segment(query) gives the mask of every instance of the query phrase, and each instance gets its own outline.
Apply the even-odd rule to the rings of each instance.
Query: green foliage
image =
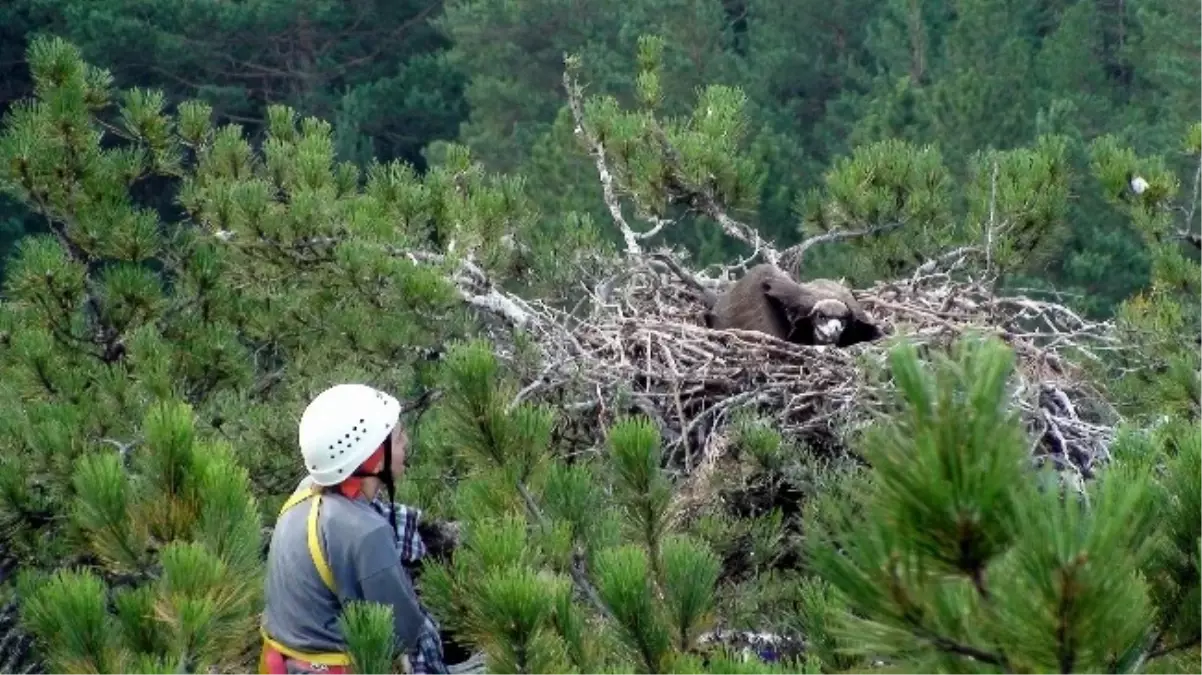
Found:
[[[919,143],[904,137],[865,138],[821,174],[821,182],[793,200],[791,217],[799,218],[778,241],[783,249],[797,233],[821,241],[849,240],[838,247],[827,246],[802,264],[807,276],[848,276],[855,284],[902,276],[952,248],[976,253],[981,267],[1005,286],[1049,286],[1061,280],[1104,280],[1109,293],[1129,292],[1139,275],[1118,277],[1095,268],[1100,264],[1118,265],[1143,254],[1096,198],[1080,204],[1069,197],[1089,176],[1081,130],[1064,127],[1050,119],[1037,133],[1023,134],[1024,145],[999,150],[997,144],[955,145],[962,152],[947,162],[944,143]],[[769,178],[760,160],[763,151],[751,134],[754,113],[744,88],[717,84],[699,89],[688,114],[672,115],[661,105],[662,64],[669,50],[665,39],[644,35],[638,47],[635,105],[624,106],[618,96],[604,92],[586,97],[576,77],[585,69],[580,56],[568,56],[565,79],[571,113],[584,121],[575,134],[581,148],[606,163],[614,188],[606,199],[611,212],[623,198],[629,199],[635,218],[614,217],[619,230],[628,226],[636,235],[621,233],[628,243],[657,233],[670,243],[688,245],[703,264],[757,245],[757,235],[740,225],[749,219],[730,215],[749,213],[758,233],[777,231],[754,215]],[[1106,240],[1085,236],[1075,221],[1084,217],[1101,220],[1109,230]],[[1083,305],[1094,311],[1108,301],[1092,299]],[[1004,88],[991,83],[989,97],[1004,95]],[[936,109],[944,105],[938,93],[928,93]],[[957,181],[970,186],[963,193],[952,190]],[[973,40],[964,38],[959,47],[972,51]],[[1124,246],[1127,251],[1103,251],[1106,246]],[[976,30],[994,21],[981,16]],[[1157,199],[1155,188],[1144,199]]]
[[[713,592],[721,571],[720,562],[708,547],[696,539],[681,535],[672,535],[664,540],[662,546],[663,586],[665,598],[675,635],[674,639],[677,648],[685,652],[694,642],[703,628],[712,620]]]
[[[1144,240],[1151,256],[1152,272],[1151,286],[1121,303],[1116,316],[1122,340],[1130,347],[1115,357],[1112,364],[1120,370],[1112,391],[1129,412],[1141,417],[1164,414],[1197,420],[1202,409],[1202,363],[1198,349],[1202,311],[1197,299],[1202,290],[1202,270],[1199,266],[1199,231],[1195,221],[1199,212],[1199,167],[1202,160],[1202,143],[1198,140],[1202,123],[1193,123],[1181,148],[1194,166],[1189,202],[1177,198],[1178,180],[1161,156],[1141,157],[1109,135],[1100,139],[1091,146],[1093,169],[1110,205],[1125,216]],[[1148,183],[1142,194],[1135,194],[1129,183],[1137,176]]]
[[[1174,631],[1181,606],[1196,592],[1195,563],[1202,527],[1192,516],[1170,525],[1158,516],[1197,486],[1192,447],[1154,472],[1149,458],[1173,456],[1168,453],[1142,453],[1142,459],[1128,460],[1126,447],[1118,448],[1116,463],[1080,494],[1065,493],[1024,466],[1026,444],[1007,400],[1012,357],[1008,349],[992,339],[963,341],[950,359],[937,359],[933,374],[920,366],[913,348],[899,347],[891,354],[891,370],[899,391],[899,410],[882,421],[864,449],[872,468],[869,482],[847,504],[810,511],[814,537],[809,546],[815,573],[831,584],[848,603],[835,631],[844,646],[854,654],[873,655],[915,668],[958,671],[1138,670],[1166,644],[1165,635]],[[1153,563],[1158,540],[1165,546],[1184,564]],[[1157,594],[1150,580],[1159,577],[1175,587]]]
[[[590,672],[633,669],[667,672],[678,659],[696,649],[702,633],[714,623],[715,591],[721,572],[720,560],[702,540],[671,528],[672,487],[661,467],[659,430],[646,418],[627,418],[610,427],[604,460],[566,462],[549,440],[555,415],[524,403],[509,406],[516,389],[491,348],[482,341],[457,344],[446,356],[446,391],[435,412],[447,452],[466,463],[460,480],[445,487],[455,492],[453,516],[463,524],[463,543],[449,562],[431,564],[420,580],[423,597],[447,629],[484,649],[490,672]]]
[[[461,140],[480,152],[489,164],[505,171],[518,169],[563,105],[558,88],[565,53],[582,51],[597,79],[619,90],[622,98],[633,97],[642,85],[626,76],[637,61],[636,50],[640,35],[651,33],[662,35],[669,43],[704,41],[709,49],[703,64],[673,52],[665,66],[667,78],[660,85],[666,105],[672,106],[691,94],[694,87],[722,76],[730,59],[721,52],[723,20],[721,3],[709,1],[698,3],[596,0],[581,4],[562,0],[521,0],[517,2],[497,2],[493,0],[458,0],[446,4],[446,13],[436,21],[452,41],[449,59],[467,78],[465,96],[473,113],[461,132]]]
[[[110,617],[107,611],[107,590],[103,581],[90,571],[63,571],[44,579],[24,574],[18,581],[19,593],[25,599],[22,606],[23,619],[35,634],[55,637],[47,652],[47,656],[56,667],[64,672],[122,672],[115,642],[120,635],[111,630]]]
[[[360,601],[355,601],[347,604],[339,621],[339,627],[347,642],[347,650],[351,656],[355,672],[366,673],[379,673],[392,672],[396,666],[395,661],[395,643],[393,613],[393,608],[379,603]]]
[[[574,146],[570,118],[556,94],[563,53],[580,55],[580,75],[596,92],[596,119],[619,119],[611,163],[630,173],[618,181],[632,186],[631,200],[661,216],[662,191],[654,182],[663,161],[634,142],[652,110],[670,132],[674,120],[708,115],[710,96],[737,105],[740,117],[723,135],[703,137],[719,161],[705,164],[704,153],[683,137],[673,138],[687,165],[708,168],[731,213],[786,246],[798,237],[798,207],[825,184],[827,172],[839,159],[880,143],[902,143],[936,152],[950,186],[935,197],[953,213],[881,239],[895,266],[905,264],[911,244],[953,239],[973,211],[950,185],[978,182],[988,191],[992,163],[974,167],[974,155],[1040,147],[1042,137],[1060,137],[1068,145],[1054,163],[1065,169],[1040,196],[1042,216],[1057,214],[1027,265],[1017,250],[1011,286],[1073,293],[1085,311],[1104,315],[1148,281],[1142,243],[1094,196],[1095,186],[1073,175],[1088,176],[1087,144],[1112,133],[1142,152],[1170,152],[1180,129],[1196,120],[1199,83],[1197,9],[1164,0],[1138,4],[1027,0],[952,2],[869,1],[791,2],[786,0],[704,1],[680,8],[673,2],[572,2],[533,0],[511,4],[475,0],[451,3],[440,23],[452,40],[451,56],[466,78],[471,115],[460,136],[493,166],[531,177],[532,196],[546,212],[587,211],[597,223],[607,218],[587,147]],[[703,263],[712,263],[746,253],[743,244],[726,238],[682,206],[682,198],[666,214],[682,221],[663,233],[668,242],[687,245]],[[885,266],[828,246],[806,264],[815,276],[845,275],[861,284]],[[654,50],[639,48],[646,35],[660,35]],[[1013,206],[1021,212],[1035,206],[1021,197]],[[1067,183],[1074,199],[1057,202]],[[714,114],[714,129],[728,122]],[[907,190],[921,194],[924,183]]]
[[[39,39],[28,51],[38,97],[15,105],[0,136],[0,186],[48,220],[50,233],[23,241],[9,268],[0,319],[5,340],[3,400],[18,412],[3,423],[6,460],[21,467],[5,489],[4,516],[11,530],[57,528],[56,503],[68,503],[76,459],[99,448],[147,443],[163,447],[162,456],[131,455],[151,489],[165,493],[166,509],[148,516],[147,535],[171,539],[194,509],[183,489],[185,458],[177,454],[183,439],[136,438],[133,424],[155,400],[178,399],[193,405],[200,434],[219,433],[235,445],[253,483],[276,495],[290,489],[298,475],[290,422],[277,411],[295,408],[325,382],[363,379],[405,392],[425,378],[424,351],[467,329],[469,323],[444,272],[468,256],[499,281],[505,281],[513,255],[499,240],[505,234],[521,243],[527,214],[519,181],[488,176],[460,149],[423,180],[402,163],[374,164],[363,172],[335,157],[331,126],[277,105],[269,110],[268,134],[256,149],[238,126],[214,126],[209,105],[187,101],[170,114],[157,91],[111,92],[109,74],[82,61],[76,48],[58,39]],[[152,182],[178,196],[179,211],[146,206],[131,185]],[[64,553],[14,534],[15,554],[53,560]],[[523,421],[522,433],[535,433],[539,421]]]
[[[504,283],[532,223],[520,180],[487,175],[459,146],[423,178],[403,162],[373,163],[364,170],[338,158],[332,125],[276,104],[267,109],[264,138],[251,140],[239,125],[216,125],[212,106],[196,100],[171,105],[160,90],[113,90],[110,72],[83,61],[77,48],[57,38],[38,38],[27,51],[37,97],[15,103],[0,133],[0,189],[40,215],[49,232],[23,241],[8,267],[1,310],[0,401],[13,412],[0,425],[5,475],[0,481],[0,516],[5,554],[37,569],[82,564],[109,584],[133,583],[139,592],[114,605],[127,632],[110,636],[115,656],[58,649],[48,622],[30,626],[63,668],[239,668],[253,661],[254,617],[261,599],[261,521],[300,478],[292,420],[304,401],[334,381],[368,381],[403,393],[430,384],[429,350],[470,329],[471,321],[447,272],[467,263]],[[535,470],[550,426],[545,412],[521,410],[505,431],[520,457],[512,466],[520,478]],[[160,638],[137,634],[136,609],[150,602]],[[146,199],[143,183],[169,196],[174,205]],[[539,275],[525,274],[526,287],[538,287]]]
[[[47,648],[52,664],[69,672],[120,672],[139,659],[159,659],[188,669],[240,662],[249,647],[245,637],[254,633],[261,597],[260,520],[245,472],[222,446],[197,441],[190,407],[180,403],[162,403],[150,408],[142,425],[146,445],[135,450],[129,471],[117,452],[93,452],[81,458],[74,476],[73,523],[110,583],[124,577],[147,584],[129,588],[107,587],[103,578],[90,569],[62,572],[43,580],[28,575],[20,591],[26,600],[22,607],[23,621]],[[93,616],[98,629],[86,622],[64,629],[62,624],[69,616]],[[60,636],[81,630],[85,633],[67,642]],[[107,627],[115,618],[121,630],[115,633]],[[87,636],[94,629],[104,638]]]
[[[419,585],[444,627],[486,654],[489,672],[809,672],[910,670],[1196,670],[1200,545],[1197,187],[1202,127],[1196,123],[1197,35],[1179,3],[998,2],[561,2],[451,1],[435,22],[454,43],[445,61],[422,8],[408,3],[84,3],[24,1],[0,11],[0,35],[38,10],[83,49],[54,38],[33,39],[27,52],[35,97],[12,104],[0,135],[0,190],[24,211],[0,221],[45,224],[12,251],[0,309],[0,489],[0,544],[23,564],[62,571],[21,575],[22,619],[54,668],[80,672],[245,670],[255,654],[254,615],[261,601],[260,520],[296,482],[295,418],[308,397],[334,381],[365,381],[403,393],[441,385],[444,397],[419,424],[401,495],[462,524],[463,542],[450,559],[426,564]],[[530,335],[519,335],[504,364],[476,328],[462,301],[464,270],[481,269],[496,286],[558,301],[575,294],[581,270],[604,262],[616,233],[600,194],[589,135],[599,142],[634,227],[686,245],[706,264],[746,250],[725,215],[789,246],[799,236],[874,231],[810,253],[803,273],[867,281],[903,275],[950,247],[977,247],[979,267],[1018,287],[1091,294],[1082,310],[1115,314],[1122,347],[1090,362],[1130,423],[1112,449],[1117,460],[1079,494],[1066,494],[1025,466],[1027,443],[1006,383],[1011,356],[993,343],[965,342],[930,373],[904,345],[890,360],[898,404],[862,437],[867,470],[786,442],[762,420],[740,422],[699,514],[683,511],[651,420],[625,416],[584,449],[558,442],[563,410],[512,399],[539,368]],[[702,639],[710,628],[767,630],[806,638],[805,652],[768,665]],[[343,620],[360,671],[392,667],[387,609],[354,607]],[[459,124],[461,77],[472,113],[455,143],[426,144]],[[577,135],[570,106],[578,96],[585,123]]]
[[[267,122],[269,104],[286,104],[311,115],[339,121],[337,144],[341,158],[366,161],[373,157],[420,162],[422,146],[435,138],[451,138],[463,114],[462,83],[444,58],[446,44],[427,19],[428,7],[420,2],[373,2],[352,4],[306,1],[257,0],[230,6],[220,4],[118,1],[99,6],[73,0],[16,0],[14,13],[37,17],[37,30],[48,30],[77,44],[88,59],[111,70],[121,86],[156,86],[172,103],[195,98],[207,102],[221,120],[240,122],[255,131]]]
[[[660,471],[659,432],[647,418],[636,418],[617,423],[610,431],[609,439],[616,476],[615,485],[618,499],[622,506],[626,522],[630,524],[637,538],[650,552],[652,569],[658,579],[661,572],[659,564],[659,546],[668,523],[670,501],[672,497],[671,487]]]
[[[608,431],[608,472],[562,464],[552,449],[544,476],[521,486],[505,468],[504,433],[485,434],[465,423],[451,443],[492,441],[494,452],[474,451],[503,481],[476,476],[478,491],[518,489],[519,497],[491,510],[474,498],[461,500],[466,539],[449,564],[432,567],[422,579],[423,594],[458,635],[482,646],[495,669],[669,672],[722,672],[735,666],[723,649],[701,650],[699,638],[718,621],[749,621],[809,639],[802,661],[740,666],[756,672],[857,670],[880,658],[891,668],[922,666],[936,671],[1154,668],[1171,646],[1187,642],[1197,620],[1184,609],[1196,595],[1199,545],[1200,442],[1195,429],[1179,422],[1155,434],[1131,431],[1115,447],[1115,463],[1078,495],[1058,488],[1029,466],[1026,438],[1011,402],[1012,352],[994,339],[965,338],[947,356],[934,351],[930,367],[920,365],[915,348],[902,344],[889,357],[898,398],[862,439],[868,473],[842,473],[806,503],[805,571],[780,572],[767,565],[751,577],[732,577],[717,549],[706,542],[729,538],[734,520],[718,528],[720,517],[695,526],[703,538],[674,528],[642,528],[665,479],[659,468],[657,432],[643,417],[621,420]],[[485,405],[498,392],[512,392],[491,352],[480,343],[457,346],[448,360],[464,389],[448,388],[445,410],[469,411],[503,429],[507,415]],[[789,460],[780,439],[753,418],[742,419],[736,444],[756,471],[779,471]],[[597,489],[613,490],[615,514],[625,526],[619,541],[592,539],[582,504],[595,504]],[[547,554],[558,528],[588,565],[556,566]],[[781,512],[771,509],[747,531],[784,532]],[[762,547],[740,543],[769,557],[783,548],[771,535]],[[575,486],[582,496],[571,502],[568,486]]]
[[[100,7],[76,0],[16,0],[1,10],[0,110],[29,90],[22,54],[32,37],[45,31],[65,37],[147,103],[160,92],[168,110],[193,98],[204,101],[216,120],[238,122],[254,137],[270,127],[270,106],[280,104],[332,121],[335,156],[363,168],[376,159],[400,158],[420,168],[439,165],[456,139],[493,169],[527,177],[528,197],[540,208],[533,256],[553,253],[548,242],[576,239],[579,246],[594,246],[611,235],[591,159],[577,146],[559,86],[564,53],[580,54],[588,82],[623,105],[651,106],[666,119],[688,119],[709,109],[694,106],[698,90],[741,103],[735,134],[683,136],[696,178],[748,176],[737,210],[785,245],[798,236],[798,199],[823,186],[827,169],[857,148],[894,140],[937,150],[954,185],[974,181],[973,156],[987,148],[1003,152],[1031,146],[1049,134],[1067,139],[1071,172],[1088,171],[1087,144],[1112,133],[1142,153],[1172,153],[1182,127],[1197,119],[1198,8],[1170,0],[1099,4],[1085,0],[893,1],[663,0],[565,2],[561,0],[330,3],[259,0],[235,5],[117,0]],[[1148,281],[1144,246],[1094,193],[1088,181],[1069,180],[1074,198],[1032,266],[1011,279],[1018,286],[1072,293],[1087,312],[1104,315]],[[724,260],[743,247],[688,219],[665,235],[675,243],[687,243],[706,263]],[[869,277],[874,267],[826,246],[827,254],[809,263],[815,274]],[[16,222],[15,231],[39,231],[41,223],[22,206],[0,209],[0,223]],[[170,208],[171,191],[159,190],[153,206]],[[563,258],[553,261],[564,281],[574,268]],[[655,48],[642,48],[648,34],[661,36]],[[1179,173],[1187,162],[1171,157],[1169,164]],[[706,117],[716,129],[727,121]],[[922,239],[937,234],[923,225]],[[639,172],[656,164],[638,161]]]
[[[1065,138],[1042,135],[1033,148],[977,154],[972,159],[973,181],[968,189],[969,208],[968,231],[970,240],[987,243],[991,258],[988,264],[997,265],[1002,273],[1038,270],[1053,260],[1055,252],[1062,249],[1067,233],[1064,220],[1069,203],[1068,170]]]
[[[874,266],[880,275],[892,279],[936,251],[945,248],[955,234],[951,229],[948,194],[951,178],[937,149],[930,146],[918,147],[904,140],[887,140],[855,148],[852,156],[839,158],[823,177],[823,192],[813,191],[798,206],[807,236],[816,236],[838,230],[879,229],[883,235],[862,241],[857,251],[859,264],[866,267],[857,271],[862,275]]]
[[[584,97],[576,78],[583,66],[578,54],[566,57],[565,85],[587,127],[587,134],[604,148],[613,179],[632,200],[636,214],[646,223],[640,229],[651,230],[667,217],[717,217],[707,204],[719,204],[738,209],[749,207],[761,179],[755,164],[741,152],[746,136],[745,94],[737,88],[714,84],[699,89],[691,111],[676,116],[659,104],[659,91],[662,84],[662,39],[654,35],[643,35],[639,42],[637,75],[639,102],[635,110],[624,110],[617,96],[606,94]],[[665,235],[678,240],[687,230],[678,226]],[[703,252],[702,259],[712,259],[719,251]],[[589,153],[596,150],[584,144]]]

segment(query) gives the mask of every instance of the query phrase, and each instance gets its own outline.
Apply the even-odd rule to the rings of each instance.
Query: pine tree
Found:
[[[1125,92],[1131,104],[1125,112],[1123,121],[1131,124],[1128,141],[1141,153],[1167,152],[1177,146],[1180,136],[1180,127],[1198,121],[1200,110],[1198,98],[1192,94],[1202,85],[1202,73],[1197,66],[1195,54],[1202,50],[1202,33],[1193,28],[1202,20],[1202,7],[1170,0],[1152,0],[1133,5],[1125,3],[1111,3],[1113,34],[1117,34],[1113,50],[1126,67]],[[1171,167],[1179,170],[1181,166],[1169,158]]]
[[[23,571],[18,583],[23,620],[46,646],[49,665],[62,672],[192,672],[213,666],[230,671],[249,661],[262,598],[261,521],[246,470],[238,465],[229,444],[197,440],[193,414],[186,404],[166,402],[152,406],[143,423],[144,445],[129,453],[92,453],[82,456],[73,475],[74,494],[67,516],[93,565],[46,574]]]
[[[1151,258],[1151,284],[1123,302],[1116,313],[1123,339],[1132,347],[1118,355],[1114,397],[1138,419],[1147,419],[1166,414],[1196,422],[1202,414],[1202,358],[1198,350],[1202,340],[1202,310],[1197,299],[1202,291],[1202,269],[1199,265],[1199,253],[1202,249],[1202,230],[1197,223],[1202,214],[1202,123],[1194,123],[1182,141],[1179,154],[1189,159],[1192,169],[1186,185],[1182,185],[1169,160],[1165,155],[1141,156],[1112,136],[1101,137],[1091,145],[1092,168],[1106,201],[1126,219],[1143,240]],[[1137,179],[1146,182],[1146,188],[1136,191]]]
[[[455,476],[454,494],[439,503],[468,524],[464,551],[423,579],[423,589],[463,639],[486,647],[492,669],[635,669],[641,672],[688,671],[729,665],[720,657],[704,659],[685,618],[736,595],[794,617],[820,645],[806,657],[805,669],[856,670],[881,659],[890,667],[946,671],[1154,669],[1156,661],[1197,647],[1194,616],[1183,613],[1197,593],[1197,557],[1202,534],[1193,515],[1164,524],[1156,514],[1188,512],[1202,486],[1197,484],[1198,438],[1174,422],[1152,437],[1132,426],[1115,447],[1113,464],[1077,494],[1061,486],[1055,476],[1033,467],[1010,387],[1013,353],[997,342],[965,338],[947,355],[923,352],[935,365],[931,375],[921,367],[917,351],[903,343],[892,355],[889,377],[899,392],[894,405],[856,445],[869,468],[820,473],[831,485],[808,501],[800,575],[781,581],[764,574],[741,578],[726,565],[687,594],[674,590],[670,542],[697,538],[692,567],[721,550],[711,542],[742,530],[744,552],[780,556],[789,532],[773,509],[738,523],[719,517],[683,526],[669,514],[672,489],[659,469],[657,429],[638,417],[616,423],[590,453],[556,458],[549,414],[526,402],[511,406],[519,386],[506,380],[487,344],[464,346],[449,363],[448,398],[433,432],[448,438],[446,450],[420,476]],[[600,138],[613,175],[645,223],[655,223],[664,204],[673,200],[719,219],[722,204],[739,200],[743,166],[724,144],[738,138],[741,92],[716,86],[700,93],[697,116],[663,120],[649,113],[656,93],[654,60],[646,57],[639,78],[645,108],[626,113],[608,96],[583,99],[584,137]],[[975,182],[963,198],[970,204],[968,230],[978,244],[997,225],[983,265],[1011,268],[1042,247],[1047,227],[1062,218],[1067,195],[1063,142],[1050,136],[1033,148],[978,154]],[[902,142],[868,147],[832,171],[829,211],[855,223],[883,224],[883,220],[941,208],[941,166]],[[781,441],[751,425],[740,441],[757,464],[780,469]],[[554,610],[590,617],[593,652],[578,643]],[[578,472],[567,522],[558,522],[562,475]],[[791,583],[800,589],[788,610],[772,602]],[[881,195],[856,192],[866,175],[883,182]],[[1149,174],[1155,197],[1170,183],[1163,175]],[[428,496],[436,489],[414,484],[409,488]],[[643,54],[654,54],[656,42],[647,40]]]
[[[1140,671],[1153,659],[1187,650],[1196,669],[1198,653],[1198,566],[1202,529],[1198,515],[1202,440],[1196,428],[1180,423],[1155,436],[1133,430],[1114,448],[1115,462],[1081,493],[1065,492],[1029,466],[1021,429],[1008,403],[1012,356],[1007,348],[992,340],[963,342],[950,358],[940,358],[933,369],[922,368],[912,347],[898,347],[890,356],[891,372],[900,392],[897,406],[867,438],[863,449],[872,469],[844,503],[810,512],[813,571],[845,597],[848,606],[837,631],[844,647],[916,670],[936,672]],[[1188,660],[1173,663],[1187,669]]]
[[[550,441],[556,415],[548,408],[524,402],[510,405],[517,390],[487,343],[477,341],[456,346],[448,356],[445,396],[421,431],[444,439],[444,454],[429,455],[406,478],[403,493],[424,495],[430,503],[442,503],[464,527],[463,543],[450,562],[423,569],[420,585],[424,598],[456,636],[485,649],[488,672],[686,672],[725,672],[732,662],[719,651],[708,667],[698,660],[699,638],[712,624],[720,560],[704,540],[673,525],[674,494],[660,457],[660,432],[648,419],[633,416],[610,427],[601,457],[566,459]],[[437,488],[427,482],[432,475],[442,475],[447,483]],[[431,497],[432,489],[448,494],[446,502]]]
[[[472,327],[462,284],[451,278],[463,265],[502,283],[524,268],[526,288],[563,261],[525,259],[531,219],[520,181],[485,174],[459,146],[422,178],[404,163],[373,164],[364,172],[336,159],[331,125],[280,106],[270,108],[268,134],[254,146],[238,125],[214,126],[209,106],[192,100],[171,108],[160,91],[113,89],[111,74],[82,60],[76,47],[53,37],[32,42],[28,54],[36,95],[15,105],[0,135],[0,188],[46,220],[48,234],[23,239],[8,270],[0,312],[0,400],[9,413],[0,424],[0,534],[6,565],[14,561],[24,569],[22,616],[55,667],[99,671],[254,667],[262,522],[270,522],[303,473],[296,456],[295,419],[310,397],[337,381],[365,381],[404,395],[423,392],[442,344]],[[112,632],[111,611],[124,630]]]
[[[339,158],[366,164],[372,159],[400,159],[424,169],[423,147],[432,140],[453,137],[465,111],[461,81],[444,58],[447,42],[429,21],[430,5],[419,1],[335,3],[306,0],[256,0],[236,4],[118,1],[97,4],[73,0],[13,0],[17,11],[37,18],[36,33],[51,33],[71,41],[91,63],[110,70],[121,87],[157,88],[172,104],[197,98],[210,106],[217,120],[238,122],[251,134],[261,133],[269,122],[268,107],[285,104],[303,113],[336,122],[334,141]]]
[[[902,344],[889,356],[896,400],[860,443],[868,470],[827,469],[819,474],[831,483],[805,507],[804,573],[774,583],[768,576],[734,578],[711,542],[731,544],[732,522],[716,537],[714,520],[676,520],[670,482],[660,468],[658,432],[646,419],[630,418],[612,426],[598,456],[563,458],[548,444],[552,415],[527,403],[510,406],[516,391],[486,343],[463,344],[451,352],[446,398],[429,423],[446,438],[446,455],[426,457],[424,466],[455,467],[449,507],[466,525],[463,547],[449,563],[425,570],[420,589],[459,638],[486,649],[489,672],[733,672],[733,652],[709,652],[698,640],[725,596],[763,604],[755,619],[803,627],[812,642],[804,661],[757,665],[762,671],[855,672],[878,660],[892,668],[938,672],[1088,671],[1103,668],[1140,673],[1169,658],[1169,667],[1184,667],[1197,658],[1199,521],[1202,436],[1182,422],[1152,433],[1129,427],[1114,448],[1115,462],[1081,493],[1063,489],[1053,475],[1030,464],[1025,436],[1011,401],[1012,352],[996,340],[965,339],[924,369],[914,348]],[[751,419],[742,424],[738,444],[761,465],[779,467],[780,437]],[[790,592],[793,602],[772,604],[771,593]],[[414,475],[405,489],[423,489]]]

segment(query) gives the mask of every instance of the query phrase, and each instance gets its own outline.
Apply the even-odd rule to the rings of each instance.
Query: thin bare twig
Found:
[[[989,219],[986,231],[986,274],[992,273],[993,239],[996,226],[996,209],[997,183],[999,172],[999,163],[995,160],[992,167],[991,184],[989,208]]]
[[[896,229],[903,226],[904,221],[894,221],[858,230],[833,230],[807,239],[781,253],[780,258],[783,264],[796,269],[799,277],[801,267],[805,253],[811,248],[821,244],[857,238],[873,236]]]

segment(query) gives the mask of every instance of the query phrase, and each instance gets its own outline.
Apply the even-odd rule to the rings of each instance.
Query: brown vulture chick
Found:
[[[822,279],[799,283],[772,264],[761,264],[752,268],[727,291],[712,301],[704,316],[707,327],[718,330],[735,329],[758,331],[792,343],[807,345],[823,345],[843,347],[880,338],[884,333],[871,320],[850,291],[838,282]]]

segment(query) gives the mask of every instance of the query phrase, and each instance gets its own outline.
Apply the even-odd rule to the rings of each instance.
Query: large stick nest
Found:
[[[786,437],[818,451],[848,452],[848,433],[862,426],[887,400],[891,384],[879,374],[893,337],[905,337],[921,349],[946,348],[958,337],[971,332],[997,335],[1015,350],[1017,365],[1013,397],[1030,435],[1033,458],[1051,462],[1074,478],[1089,478],[1107,458],[1117,416],[1083,374],[1080,364],[1118,346],[1108,324],[1088,321],[1064,306],[1025,297],[995,297],[986,284],[955,270],[965,264],[965,258],[924,265],[913,277],[854,291],[868,313],[887,334],[883,340],[842,349],[789,344],[756,332],[707,329],[701,321],[702,303],[696,292],[660,263],[626,260],[627,270],[596,285],[581,306],[570,312],[519,300],[524,325],[536,336],[546,369],[518,394],[517,400],[544,400],[569,413],[583,438],[603,438],[604,427],[628,412],[641,412],[660,422],[672,468],[691,475],[698,466],[711,470],[726,441],[722,432],[738,411],[751,409],[770,419]]]

